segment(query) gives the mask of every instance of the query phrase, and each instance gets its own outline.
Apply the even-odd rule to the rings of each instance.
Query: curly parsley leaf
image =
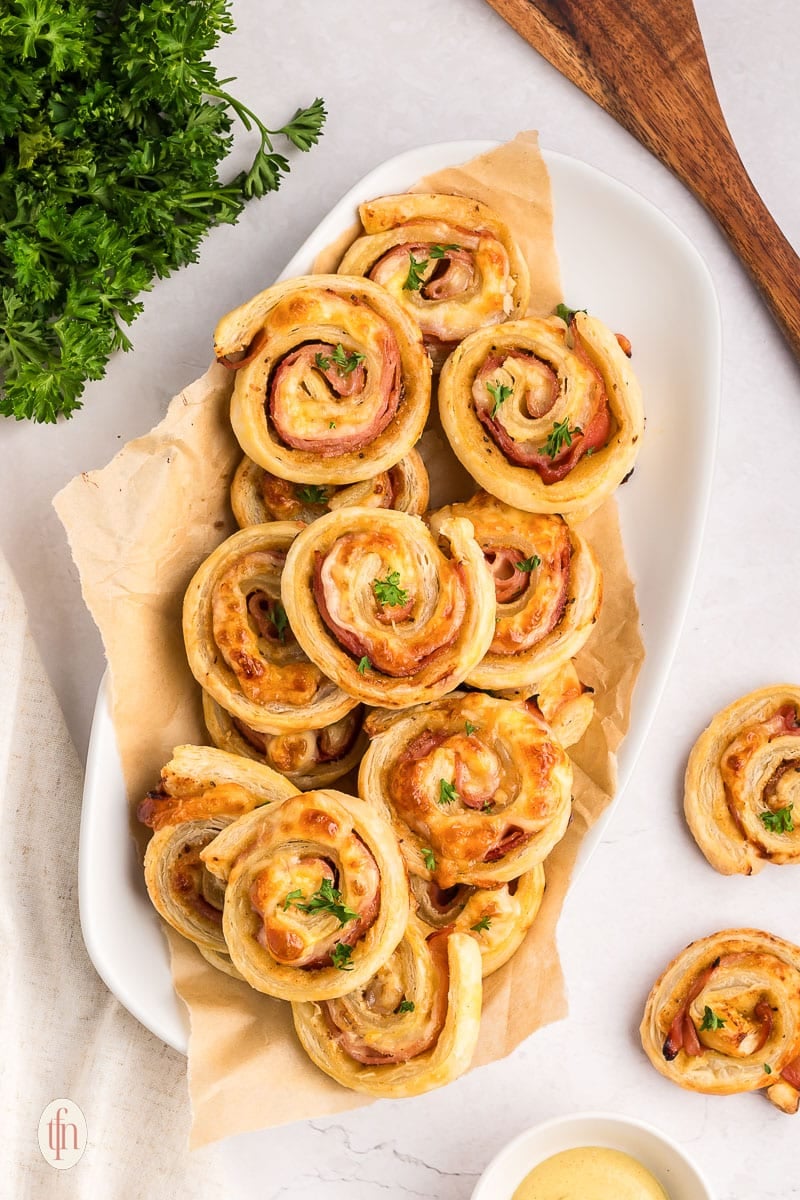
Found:
[[[764,811],[758,815],[766,830],[772,833],[779,834],[790,833],[794,831],[793,812],[793,804],[773,811]]]
[[[368,669],[373,668],[370,660],[367,656],[363,656],[359,661],[357,667],[357,671],[360,675],[364,675]]]
[[[703,1020],[699,1031],[712,1031],[724,1027],[726,1022],[718,1017],[709,1006],[705,1006]]]
[[[424,273],[429,263],[428,259],[416,260],[412,252],[409,255],[409,267],[407,277],[403,285],[403,290],[414,291],[419,291],[424,283]]]
[[[326,878],[322,880],[320,888],[305,902],[300,903],[301,893],[290,893],[283,905],[285,910],[289,901],[301,911],[306,913],[321,912],[326,912],[336,917],[341,925],[358,918],[358,914],[346,906],[342,901],[342,892],[338,889],[334,888],[330,880]]]
[[[354,969],[350,961],[352,954],[352,947],[342,943],[337,943],[334,948],[331,954],[331,961],[333,966],[342,971],[348,971]]]
[[[541,564],[541,560],[539,556],[534,554],[523,560],[516,562],[515,566],[519,570],[526,573],[530,573]]]
[[[400,1003],[395,1011],[396,1013],[415,1012],[415,1002],[405,999],[403,999]]]
[[[447,804],[459,799],[459,794],[454,784],[449,782],[443,778],[439,779],[439,794],[437,803],[441,805]]]
[[[571,428],[567,417],[561,422],[554,422],[552,429],[543,448],[543,454],[554,460],[563,448],[571,446],[574,437],[582,434],[582,429],[576,426]]]
[[[494,403],[490,413],[491,417],[495,416],[499,408],[512,393],[512,387],[508,385],[502,384],[497,385],[487,381],[486,386],[487,390],[494,400]]]
[[[0,10],[0,162],[0,228],[0,414],[50,423],[79,409],[86,382],[102,378],[112,353],[132,348],[126,329],[142,310],[141,294],[177,268],[197,260],[199,244],[213,226],[238,220],[247,200],[278,188],[290,165],[277,140],[306,151],[319,139],[326,114],[320,98],[273,131],[229,92],[209,57],[223,34],[234,31],[229,0],[153,0],[148,5],[102,4],[97,0],[7,0]],[[259,137],[251,168],[225,183],[218,178],[219,166],[231,148],[233,120],[237,118]]]
[[[457,251],[461,249],[460,244],[448,243],[444,244],[434,244],[429,247],[429,258],[436,260],[440,260],[445,257],[447,251],[452,250]]]
[[[471,930],[479,933],[481,932],[490,930],[491,926],[491,918],[487,915],[483,915],[471,928]]]
[[[373,584],[373,590],[378,602],[382,605],[391,607],[405,605],[408,599],[408,591],[400,586],[400,575],[398,571],[393,571],[388,573],[385,579],[374,579]]]
[[[434,853],[431,848],[422,848],[421,851],[426,867],[431,872],[435,870],[436,866],[436,861]]]
[[[304,486],[295,488],[295,492],[298,499],[303,503],[309,505],[322,505],[326,503],[328,497],[326,488],[318,485],[306,485]]]

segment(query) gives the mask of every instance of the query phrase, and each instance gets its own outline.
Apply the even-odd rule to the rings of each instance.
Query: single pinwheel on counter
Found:
[[[304,791],[324,787],[335,782],[356,766],[364,752],[368,740],[362,730],[363,710],[359,705],[331,725],[312,730],[303,730],[282,734],[262,733],[249,727],[221,707],[208,693],[203,692],[204,719],[212,742],[219,748],[265,764],[285,776],[297,787]]]
[[[427,935],[423,926],[412,917],[400,944],[374,975],[341,997],[324,1001],[293,1003],[295,1029],[303,1047],[317,1066],[343,1086],[375,1096],[398,1097],[418,1095],[451,1082],[469,1068],[478,1038],[482,1000],[481,957],[476,942],[467,934],[444,931]]]
[[[586,539],[561,516],[531,513],[513,508],[485,492],[479,492],[466,503],[454,504],[437,511],[436,520],[459,516],[469,520],[493,577],[497,605],[497,618],[493,641],[481,662],[471,671],[466,680],[471,686],[492,690],[522,687],[547,675],[566,664],[586,642],[598,617],[602,594],[602,578],[599,565]]]
[[[368,480],[396,465],[413,447],[423,431],[430,404],[431,367],[418,325],[384,289],[368,280],[337,275],[304,276],[272,286],[221,319],[214,334],[216,359],[236,372],[230,411],[231,425],[245,455],[279,479],[309,484],[348,484]]]
[[[159,787],[147,795],[138,806],[138,820],[153,830],[144,858],[145,880],[150,899],[163,919],[185,937],[194,942],[203,953],[218,957],[217,967],[227,959],[227,948],[222,931],[223,886],[206,870],[200,854],[221,831],[245,813],[283,801],[298,793],[293,784],[267,767],[212,748],[180,745],[162,771]]]
[[[495,620],[494,584],[468,521],[456,518],[434,521],[431,531],[420,518],[388,510],[349,508],[318,518],[298,536],[287,557],[281,594],[291,627],[307,655],[340,689],[364,703],[400,708],[450,692],[475,668],[493,640]]]
[[[391,821],[410,873],[448,890],[460,884],[488,887],[515,879],[542,862],[565,833],[571,812],[572,764],[562,747],[555,742],[549,728],[523,705],[477,693],[458,693],[399,713],[373,712],[364,723],[371,741],[359,771],[359,793]]]
[[[405,931],[410,908],[405,868],[390,823],[360,800],[328,788],[295,795],[274,811],[253,811],[224,830],[201,854],[205,866],[224,889],[222,930],[232,962],[254,989],[285,1000],[323,1000],[340,996],[366,983],[391,955]]]
[[[309,522],[330,511],[353,506],[394,509],[421,516],[429,505],[429,480],[422,458],[416,450],[412,450],[393,467],[361,483],[337,485],[298,484],[274,476],[245,456],[236,472],[231,487],[231,503],[235,517],[240,528],[272,521],[285,520]]]
[[[651,1062],[662,1075],[686,1089],[718,1096],[765,1089],[769,1099],[784,1112],[796,1113],[800,1096],[800,947],[757,929],[729,929],[693,942],[674,959],[650,991],[640,1031],[642,1044]]]
[[[365,234],[350,246],[339,265],[339,273],[366,276],[383,286],[420,326],[434,364],[439,367],[456,344],[475,330],[524,316],[528,305],[530,288],[528,266],[508,226],[489,206],[468,197],[426,193],[412,193],[382,197],[358,207]]]
[[[189,666],[195,678],[222,708],[248,729],[271,734],[291,733],[324,728],[340,720],[357,705],[355,700],[335,686],[307,656],[298,641],[281,598],[281,581],[289,548],[300,531],[306,528],[301,522],[274,522],[242,529],[227,539],[200,565],[187,590],[183,608],[183,632]]]
[[[559,317],[529,318],[474,332],[455,349],[443,368],[439,384],[439,409],[444,430],[457,457],[481,487],[507,504],[529,512],[582,517],[597,509],[616,489],[633,468],[643,435],[644,421],[640,388],[618,339],[599,319],[576,311],[568,324]]]
[[[768,862],[779,865],[800,864],[800,688],[792,685],[774,685],[749,693],[717,714],[695,744],[689,758],[685,780],[685,814],[694,838],[711,865],[724,874],[755,874]]]

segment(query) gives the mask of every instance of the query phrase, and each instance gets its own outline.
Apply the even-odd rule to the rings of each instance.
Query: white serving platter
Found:
[[[587,309],[632,340],[634,366],[643,388],[647,418],[646,433],[634,476],[618,493],[626,554],[636,585],[647,656],[634,694],[631,726],[619,752],[618,796],[583,840],[577,867],[581,870],[605,833],[644,742],[672,664],[696,573],[711,486],[717,436],[720,383],[720,316],[713,284],[704,262],[685,235],[648,200],[598,170],[562,154],[544,152],[553,187],[556,241],[566,303]],[[186,1012],[173,990],[165,939],[158,918],[147,897],[128,822],[128,809],[105,686],[100,684],[88,754],[80,840],[79,894],[83,937],[97,971],[112,992],[137,1019],[171,1047],[186,1052],[188,1036]],[[404,191],[420,177],[491,149],[496,142],[460,141],[417,148],[383,163],[357,183],[328,214],[287,265],[280,279],[307,273],[316,255],[354,222],[356,205],[376,196]]]

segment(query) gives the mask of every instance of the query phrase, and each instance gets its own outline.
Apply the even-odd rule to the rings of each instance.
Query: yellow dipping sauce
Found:
[[[580,1147],[561,1152],[544,1160],[527,1176],[514,1192],[512,1200],[669,1200],[665,1191],[654,1177],[636,1159],[621,1151],[600,1147]]]

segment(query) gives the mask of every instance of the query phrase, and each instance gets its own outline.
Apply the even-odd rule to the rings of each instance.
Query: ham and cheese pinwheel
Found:
[[[212,742],[219,748],[265,764],[288,778],[295,786],[304,791],[327,786],[341,778],[359,762],[366,746],[366,735],[362,732],[363,711],[360,705],[331,725],[319,729],[272,735],[252,729],[223,709],[208,693],[203,692],[204,719]]]
[[[453,689],[475,668],[493,639],[495,611],[494,585],[468,520],[454,518],[433,523],[433,534],[421,519],[394,511],[351,508],[320,517],[299,534],[287,557],[282,596],[292,629],[309,658],[344,691],[363,702],[397,708],[440,696]]]
[[[359,769],[359,793],[391,820],[410,872],[445,889],[464,883],[484,888],[513,879],[541,863],[565,833],[571,812],[572,764],[563,749],[554,741],[548,727],[523,706],[479,693],[456,693],[448,698],[396,713],[371,713],[364,725],[372,740]]]
[[[421,516],[428,508],[429,480],[422,458],[416,450],[412,450],[393,467],[361,483],[345,485],[314,485],[293,483],[271,474],[245,456],[236,472],[231,487],[231,506],[240,528],[272,521],[289,520],[308,523],[327,512],[347,507],[389,508]]]
[[[408,886],[403,862],[389,823],[361,801],[334,790],[318,790],[294,796],[273,810],[255,810],[228,827],[202,852],[203,863],[224,888],[223,931],[231,961],[250,985],[263,993],[289,1000],[318,1000],[335,998],[365,984],[389,957],[404,934],[409,912]]]
[[[800,688],[790,685],[776,685],[752,692],[718,713],[693,747],[687,766],[684,803],[686,818],[699,847],[712,866],[723,874],[755,874],[767,863],[800,865]]]
[[[665,1077],[689,1090],[721,1096],[766,1088],[768,1098],[786,1113],[796,1113],[800,1096],[800,948],[773,935],[753,929],[730,929],[693,942],[674,959],[653,987],[648,999],[640,1031],[643,1046],[654,1067]]]
[[[367,276],[384,287],[419,324],[434,362],[438,367],[454,346],[473,331],[525,315],[530,291],[528,267],[507,225],[490,207],[468,197],[422,193],[387,196],[360,206],[359,213],[365,233],[348,249],[339,267],[339,273]]]
[[[138,807],[138,819],[154,831],[144,857],[145,882],[152,902],[164,920],[203,951],[227,960],[227,949],[222,932],[223,889],[218,879],[207,873],[200,854],[219,832],[240,816],[262,806],[274,804],[296,794],[297,790],[286,778],[263,766],[214,749],[192,746],[178,746],[171,761],[162,769],[160,786],[148,794]]]
[[[183,632],[189,666],[197,681],[223,708],[250,729],[275,734],[323,728],[337,722],[355,707],[355,701],[336,687],[306,655],[297,640],[281,598],[281,580],[288,550],[304,525],[299,522],[276,522],[242,529],[220,545],[199,568],[187,589],[183,609]]]
[[[448,1083],[468,1070],[478,1038],[482,1000],[481,960],[477,945],[468,934],[442,932],[425,936],[426,930],[412,919],[401,942],[390,957],[372,977],[342,997],[322,1002],[293,1003],[294,1026],[305,1051],[320,1069],[345,1087],[375,1096],[399,1098],[421,1094]]]
[[[633,468],[644,425],[640,388],[616,337],[598,320],[578,311],[568,326],[558,317],[530,318],[474,333],[458,346],[443,368],[438,390],[441,421],[455,454],[482,488],[509,504],[529,512],[587,515],[602,504]]]
[[[345,484],[367,480],[397,464],[411,450],[421,434],[429,411],[431,366],[418,327],[402,307],[379,286],[366,279],[322,275],[297,278],[273,286],[221,319],[214,334],[217,359],[236,371],[230,414],[232,428],[245,454],[269,472],[281,478],[307,484]]]
[[[593,690],[581,682],[574,664],[570,661],[533,684],[517,689],[498,690],[495,694],[502,698],[524,703],[528,709],[546,722],[558,743],[565,748],[577,743],[586,731],[594,715]]]
[[[466,680],[472,686],[491,690],[522,687],[551,673],[569,661],[585,643],[591,633],[600,608],[602,589],[601,570],[586,540],[560,516],[530,513],[511,507],[485,492],[479,492],[467,502],[438,510],[437,518],[465,517],[473,524],[474,534],[493,576],[497,606],[497,621],[490,649]]]
[[[418,920],[433,930],[450,929],[470,934],[477,942],[481,955],[483,977],[488,976],[506,963],[518,949],[540,908],[545,888],[545,874],[543,865],[538,864],[521,876],[491,888],[478,888],[463,884],[442,890],[434,880],[426,880],[412,874],[410,878],[412,898]]]

